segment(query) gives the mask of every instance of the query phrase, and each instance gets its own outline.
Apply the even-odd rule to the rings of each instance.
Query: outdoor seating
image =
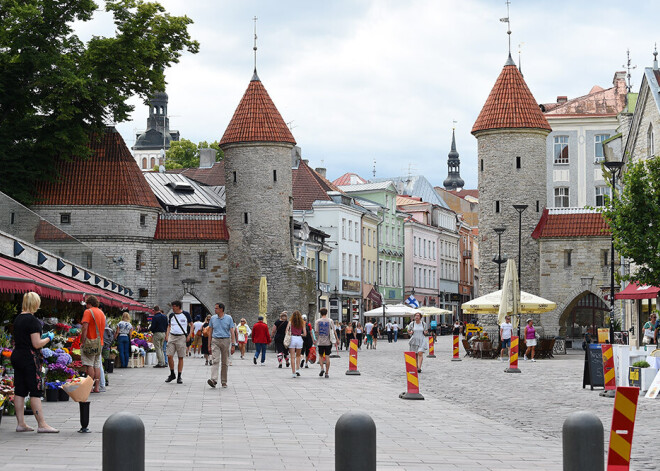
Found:
[[[471,345],[469,343],[466,339],[462,339],[462,343],[466,353],[465,354],[464,356],[474,356],[474,352]]]

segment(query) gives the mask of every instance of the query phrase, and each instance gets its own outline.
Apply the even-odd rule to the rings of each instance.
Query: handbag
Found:
[[[291,343],[291,325],[292,324],[288,323],[283,343],[286,348],[290,348],[289,347]]]
[[[337,342],[337,338],[336,331],[335,327],[331,321],[330,326],[331,331],[330,340],[332,345],[335,345]]]
[[[87,356],[95,356],[99,354],[101,350],[101,342],[99,330],[94,315],[93,308],[89,308],[90,312],[94,321],[96,332],[97,334],[97,338],[93,339],[86,338],[81,350]]]

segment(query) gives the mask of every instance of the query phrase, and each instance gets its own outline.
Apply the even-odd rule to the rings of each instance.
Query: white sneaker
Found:
[[[525,361],[529,359],[525,356],[524,356],[523,360],[525,360]]]
[[[531,360],[532,362],[536,362],[536,361],[533,357]]]

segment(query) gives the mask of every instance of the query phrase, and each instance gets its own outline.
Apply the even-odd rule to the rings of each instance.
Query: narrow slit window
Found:
[[[243,216],[244,224],[248,224],[249,222],[249,217],[247,212],[246,212],[242,214],[244,215]]]
[[[517,169],[521,169],[521,158],[522,157],[518,156],[516,158],[516,167]]]
[[[178,252],[173,252],[172,255],[172,267],[174,270],[178,270],[180,265],[180,253]]]
[[[498,200],[496,201],[495,202],[495,211],[496,213],[500,213],[500,201]]]
[[[540,210],[540,201],[538,200],[536,200],[536,212],[539,212]]]
[[[236,183],[237,181],[237,172],[234,171],[233,174],[233,182]]]
[[[276,182],[277,182],[277,170],[273,170],[273,181]]]
[[[484,162],[482,158],[480,161],[480,170],[483,171],[484,169]]]

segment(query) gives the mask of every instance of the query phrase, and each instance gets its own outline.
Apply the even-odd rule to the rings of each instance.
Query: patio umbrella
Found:
[[[520,288],[514,259],[509,259],[507,262],[503,285],[501,303],[498,312],[498,325],[501,325],[504,321],[507,314],[516,316],[519,314],[520,296]],[[513,318],[517,321],[517,317]]]
[[[267,325],[267,278],[263,275],[260,280],[259,293],[259,315],[264,317],[264,321]]]
[[[412,308],[403,304],[386,304],[382,307],[379,307],[365,312],[364,316],[376,317],[397,316],[412,316],[417,313],[421,313],[421,311],[417,309]]]
[[[453,312],[445,309],[429,306],[423,306],[418,309],[422,312],[422,316],[446,315],[454,314],[453,313]]]
[[[463,313],[472,314],[499,314],[499,310],[502,298],[502,289],[472,300],[462,305]],[[520,303],[519,314],[523,314],[542,313],[551,311],[556,308],[556,303],[520,290]]]

